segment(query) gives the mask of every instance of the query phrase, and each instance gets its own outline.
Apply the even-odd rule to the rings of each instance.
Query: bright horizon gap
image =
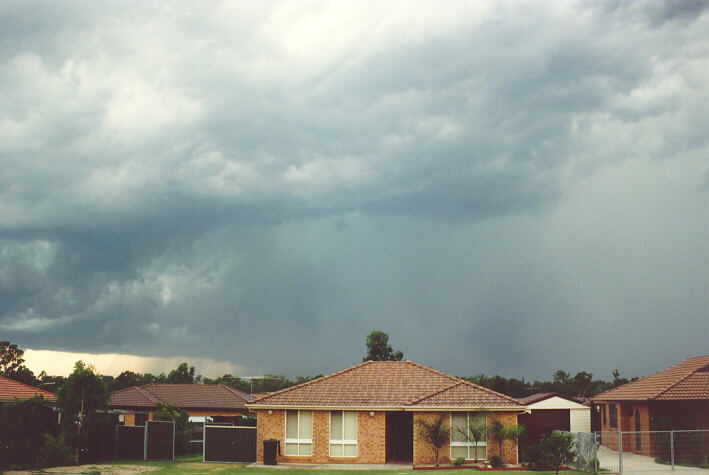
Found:
[[[236,376],[246,373],[246,367],[226,361],[219,361],[209,358],[199,358],[182,356],[162,357],[148,357],[128,354],[110,353],[90,353],[47,350],[38,350],[27,348],[24,352],[25,365],[37,376],[43,371],[52,376],[68,376],[73,370],[75,362],[80,360],[89,365],[94,366],[99,373],[103,375],[117,376],[122,372],[128,370],[138,373],[167,374],[183,362],[195,367],[195,373],[208,377],[213,378],[229,373]]]

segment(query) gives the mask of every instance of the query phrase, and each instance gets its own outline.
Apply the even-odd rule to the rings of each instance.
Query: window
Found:
[[[616,428],[618,427],[617,422],[617,408],[615,404],[610,404],[608,405],[609,411],[608,409],[609,420],[609,424],[611,428]]]
[[[607,424],[606,411],[606,405],[604,404],[600,406],[602,418],[602,424],[605,425]]]
[[[286,413],[286,427],[285,450],[285,455],[290,456],[308,456],[312,455],[312,438],[313,426],[312,411],[288,410]]]
[[[460,458],[471,460],[478,460],[487,459],[487,419],[486,414],[479,412],[453,412],[451,415],[451,432],[450,436],[451,444],[451,461]]]
[[[353,411],[331,411],[330,416],[330,457],[357,457],[357,412]]]

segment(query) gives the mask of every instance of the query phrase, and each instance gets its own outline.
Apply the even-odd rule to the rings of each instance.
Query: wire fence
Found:
[[[573,436],[577,458],[572,464],[573,468],[588,472],[606,471],[620,473],[663,471],[678,471],[683,470],[709,473],[709,430],[674,430],[670,431],[605,431],[593,433],[565,433]]]

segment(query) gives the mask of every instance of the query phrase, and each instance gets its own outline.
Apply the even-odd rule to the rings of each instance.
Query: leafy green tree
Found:
[[[195,370],[194,366],[188,367],[187,363],[183,361],[176,369],[171,371],[167,377],[167,383],[174,384],[193,384],[195,381]]]
[[[7,377],[22,366],[24,362],[23,356],[24,351],[18,348],[17,344],[12,344],[8,341],[0,341],[0,375]]]
[[[439,465],[439,454],[440,450],[449,440],[449,428],[444,423],[444,417],[442,415],[434,421],[428,421],[424,419],[417,420],[417,423],[420,437],[434,448],[435,452],[435,464],[437,468]]]
[[[89,437],[95,436],[101,429],[103,418],[97,411],[106,409],[110,395],[105,383],[92,366],[87,366],[81,361],[76,361],[74,370],[57,392],[57,406],[61,410],[62,427],[65,438],[74,449],[74,462],[78,463],[80,450],[86,447]]]
[[[4,376],[19,382],[33,386],[37,385],[38,381],[33,372],[25,366],[23,357],[24,351],[15,344],[13,344],[8,341],[0,341],[0,375]]]
[[[593,374],[585,371],[581,371],[576,374],[572,380],[571,384],[574,388],[575,392],[575,396],[582,398],[586,396],[593,383]]]
[[[367,336],[366,340],[367,350],[367,354],[363,359],[363,361],[401,361],[403,358],[403,353],[400,351],[394,351],[388,342],[389,336],[385,333],[379,330],[372,330]]]

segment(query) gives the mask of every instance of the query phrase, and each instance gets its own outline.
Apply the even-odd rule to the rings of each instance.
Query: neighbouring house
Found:
[[[184,409],[189,415],[191,421],[203,421],[207,418],[217,422],[230,422],[238,420],[250,413],[245,404],[253,399],[250,395],[224,385],[176,384],[149,384],[141,386],[134,386],[114,392],[111,396],[109,408],[120,413],[119,420],[125,425],[144,425],[146,420],[152,420],[153,412],[161,405],[168,405]]]
[[[277,460],[281,462],[325,463],[364,463],[368,464],[405,463],[417,466],[435,463],[435,450],[421,436],[419,421],[434,421],[442,417],[450,435],[450,441],[440,451],[440,463],[447,463],[458,458],[487,460],[494,454],[501,454],[506,463],[518,463],[517,442],[509,440],[497,443],[489,432],[480,442],[469,442],[455,429],[478,423],[488,427],[496,420],[505,426],[517,426],[517,415],[525,408],[515,399],[413,362],[368,361],[338,372],[264,396],[248,404],[249,408],[257,413],[257,460],[263,463],[263,440],[274,439],[280,440],[281,450]]]
[[[524,433],[520,444],[520,448],[536,443],[540,440],[542,434],[549,433],[554,430],[577,432],[591,432],[591,408],[579,399],[552,392],[534,394],[518,400],[521,405],[526,407],[529,413],[519,415],[519,424],[525,427]]]
[[[592,397],[590,401],[598,406],[601,414],[601,429],[604,433],[621,431],[638,432],[623,438],[623,450],[648,455],[657,455],[660,448],[656,442],[657,437],[651,438],[647,431],[709,429],[709,355],[688,359],[654,375],[639,379]],[[602,440],[603,444],[611,447],[618,444],[611,433]]]
[[[0,404],[8,403],[17,400],[21,400],[30,399],[36,396],[41,396],[45,399],[52,402],[56,401],[56,396],[50,392],[12,380],[3,376],[0,376]]]

